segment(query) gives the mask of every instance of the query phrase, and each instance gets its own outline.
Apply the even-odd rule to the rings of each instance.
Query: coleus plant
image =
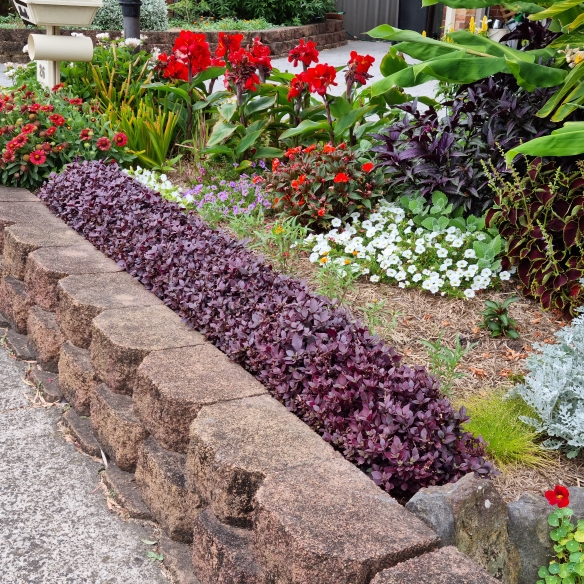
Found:
[[[488,477],[494,469],[484,458],[484,442],[464,430],[465,409],[455,410],[441,392],[439,382],[422,367],[404,365],[396,351],[327,298],[313,294],[303,282],[278,273],[225,232],[211,229],[194,213],[185,213],[177,204],[168,202],[112,165],[97,163],[74,163],[44,186],[39,195],[51,210],[147,287],[232,359],[247,369],[282,403],[385,489],[401,497],[414,494],[422,487],[452,482],[470,471]]]
[[[506,241],[505,255],[502,260],[503,270],[515,266],[525,294],[536,298],[544,309],[555,308],[563,311],[568,315],[575,316],[578,307],[584,302],[584,292],[581,281],[584,274],[584,179],[582,171],[564,174],[554,162],[545,163],[540,159],[534,159],[524,177],[514,173],[511,180],[504,180],[495,172],[491,172],[491,183],[496,193],[493,208],[487,213],[486,224],[490,227],[497,227],[501,235]]]

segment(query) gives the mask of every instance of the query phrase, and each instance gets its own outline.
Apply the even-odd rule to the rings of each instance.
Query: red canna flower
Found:
[[[219,32],[218,45],[214,55],[217,57],[223,57],[227,55],[240,49],[242,40],[243,40],[244,36],[243,34],[237,34],[231,35],[223,32]]]
[[[109,150],[111,146],[111,141],[106,137],[102,137],[97,140],[96,144],[98,149],[105,151]]]
[[[46,135],[51,136],[57,131],[57,127],[55,126],[50,126],[46,131]]]
[[[224,84],[227,89],[231,89],[231,83],[233,83],[239,91],[247,90],[256,91],[256,86],[260,83],[260,79],[256,72],[257,70],[255,58],[251,53],[240,47],[237,51],[231,52],[228,56],[228,61],[232,67],[226,71],[224,79]]]
[[[290,89],[287,97],[289,102],[293,99],[301,97],[308,89],[308,85],[306,81],[306,73],[302,72],[302,73],[296,75],[290,82]]]
[[[23,127],[21,131],[24,134],[29,134],[34,133],[37,129],[37,127],[33,124],[29,123],[24,126]]]
[[[93,135],[93,130],[89,129],[90,128],[86,128],[82,130],[81,131],[79,136],[81,141],[86,141],[90,140]]]
[[[375,60],[375,58],[369,55],[364,56],[360,55],[355,51],[351,51],[350,55],[350,59],[348,63],[348,68],[345,76],[348,82],[353,80],[362,85],[366,84],[368,79],[372,77],[368,72]]]
[[[369,163],[364,163],[362,166],[362,170],[367,173],[371,172],[373,169],[375,165],[371,162],[367,162]]]
[[[45,151],[38,150],[34,150],[30,155],[30,161],[32,164],[39,165],[43,164],[46,160],[46,156],[44,152]]]
[[[251,54],[253,55],[261,81],[264,82],[269,75],[273,68],[269,57],[271,53],[270,48],[262,43],[259,37],[255,37],[251,50]]]
[[[334,67],[327,64],[319,64],[314,67],[308,69],[305,73],[306,77],[305,78],[311,93],[317,93],[324,97],[326,94],[329,87],[339,85],[335,82],[337,70]]]
[[[319,63],[319,53],[316,49],[317,43],[310,41],[305,43],[304,39],[300,39],[299,44],[291,50],[289,51],[288,60],[295,68],[300,60],[306,68],[313,63]]]
[[[349,182],[350,178],[346,173],[341,173],[337,174],[334,178],[334,183],[345,183]]]
[[[63,126],[65,123],[65,119],[62,115],[58,114],[52,114],[49,118],[51,122],[57,126]]]
[[[209,45],[204,34],[182,30],[173,47],[174,56],[190,68],[191,75],[195,75],[205,70],[211,66],[211,54]]]
[[[567,488],[560,485],[556,485],[553,490],[546,491],[545,496],[548,501],[550,505],[556,505],[560,508],[566,508],[569,504],[569,492]]]

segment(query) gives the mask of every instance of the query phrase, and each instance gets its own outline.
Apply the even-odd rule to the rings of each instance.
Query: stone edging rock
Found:
[[[260,31],[242,32],[244,36],[243,45],[251,43],[254,37],[259,36],[264,44],[269,46],[274,58],[286,56],[291,49],[298,44],[299,39],[312,40],[318,43],[319,51],[347,45],[347,36],[343,28],[343,21],[331,19],[319,23],[295,27],[284,27]],[[28,62],[28,57],[22,50],[27,43],[29,34],[44,34],[44,29],[0,29],[0,62],[7,62],[24,63]],[[144,45],[146,49],[151,51],[155,46],[164,52],[170,52],[179,32],[165,32],[143,31],[146,38]],[[215,31],[204,31],[213,51],[215,49],[219,33]],[[97,34],[104,31],[88,30],[82,30],[83,34],[92,38],[95,42]],[[110,33],[111,39],[120,37],[120,31],[105,31]],[[63,30],[61,35],[69,35],[75,31]]]
[[[174,543],[167,543],[170,568],[181,582],[208,584],[215,582],[325,584],[378,584],[409,581],[487,583],[496,581],[453,547],[438,548],[439,538],[427,525],[398,504],[265,391],[254,378],[181,322],[178,316],[61,221],[27,190],[0,188],[0,310],[11,326],[6,341],[17,355],[36,358],[46,371],[34,370],[31,377],[51,401],[59,400],[59,390],[72,406],[62,417],[80,447],[95,455],[102,449],[111,457],[105,481],[133,517],[154,518]],[[452,578],[443,570],[452,565]],[[50,371],[58,374],[58,388]]]

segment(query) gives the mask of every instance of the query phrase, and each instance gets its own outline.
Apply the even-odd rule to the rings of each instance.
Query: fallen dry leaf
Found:
[[[480,377],[486,377],[487,375],[486,371],[483,369],[470,366],[469,365],[469,369],[475,376]]]

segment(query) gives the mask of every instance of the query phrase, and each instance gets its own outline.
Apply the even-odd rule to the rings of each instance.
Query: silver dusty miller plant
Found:
[[[526,377],[524,384],[516,386],[512,393],[520,396],[537,414],[538,419],[521,416],[522,421],[532,426],[539,432],[545,433],[549,438],[542,443],[543,448],[552,449],[563,448],[567,450],[567,456],[571,458],[576,456],[584,446],[584,315],[579,315],[572,323],[555,334],[558,341],[555,345],[536,344],[535,348],[540,352],[530,356],[527,362],[530,372]]]

